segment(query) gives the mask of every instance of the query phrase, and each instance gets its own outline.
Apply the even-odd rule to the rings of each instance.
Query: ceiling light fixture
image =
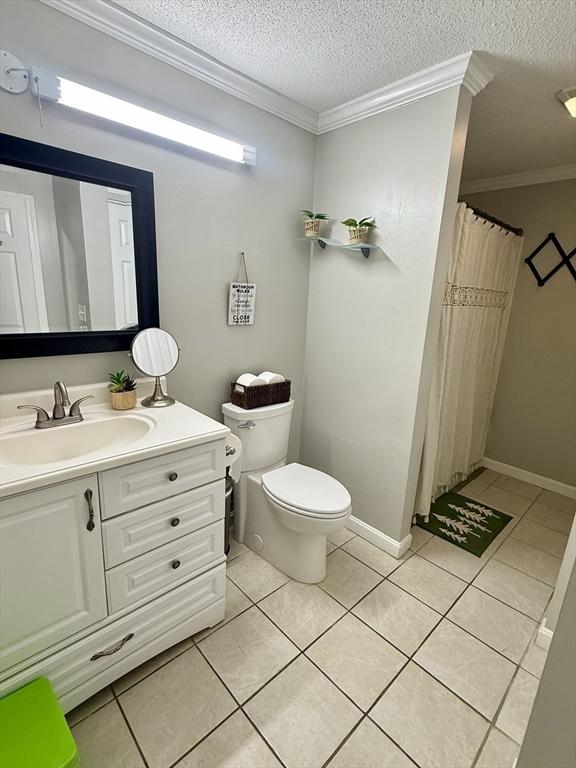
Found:
[[[563,103],[569,113],[572,117],[576,117],[576,86],[568,89],[563,89],[556,94],[557,98]]]
[[[256,151],[254,147],[222,137],[205,130],[201,129],[80,84],[44,69],[32,68],[32,92],[40,98],[71,108],[144,132],[175,142],[179,144],[243,164],[256,165]]]

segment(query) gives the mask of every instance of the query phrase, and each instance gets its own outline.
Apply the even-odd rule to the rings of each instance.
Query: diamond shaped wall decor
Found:
[[[550,278],[565,265],[576,282],[576,270],[571,260],[576,254],[576,248],[568,253],[566,253],[554,233],[550,233],[542,242],[525,260],[535,277],[539,286],[543,286]],[[533,259],[550,243],[555,247],[561,258],[560,262],[545,275],[541,276]]]

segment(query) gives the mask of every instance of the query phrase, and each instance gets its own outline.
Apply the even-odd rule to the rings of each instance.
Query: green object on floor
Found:
[[[453,492],[448,492],[437,499],[430,507],[430,513],[428,522],[419,517],[416,522],[418,526],[458,546],[479,557],[483,554],[485,550],[510,521],[512,517],[474,500]]]
[[[41,677],[0,699],[0,768],[77,768],[77,748],[61,708],[49,682],[46,678]]]

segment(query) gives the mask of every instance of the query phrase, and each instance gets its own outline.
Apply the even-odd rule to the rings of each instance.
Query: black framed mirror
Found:
[[[16,358],[128,350],[135,335],[144,328],[159,326],[153,173],[5,134],[0,134],[0,357]]]

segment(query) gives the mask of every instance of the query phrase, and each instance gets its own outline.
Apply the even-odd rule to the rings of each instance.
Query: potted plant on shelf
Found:
[[[348,218],[340,223],[348,227],[349,237],[349,244],[352,245],[367,242],[368,235],[370,229],[376,228],[374,217],[367,217],[359,220]]]
[[[137,402],[136,382],[133,377],[121,370],[110,374],[108,388],[111,394],[111,405],[114,410],[128,410],[134,408]]]
[[[301,212],[305,215],[304,230],[305,237],[310,238],[318,238],[320,231],[320,222],[328,219],[328,215],[324,213],[315,213],[306,209],[302,209]]]

